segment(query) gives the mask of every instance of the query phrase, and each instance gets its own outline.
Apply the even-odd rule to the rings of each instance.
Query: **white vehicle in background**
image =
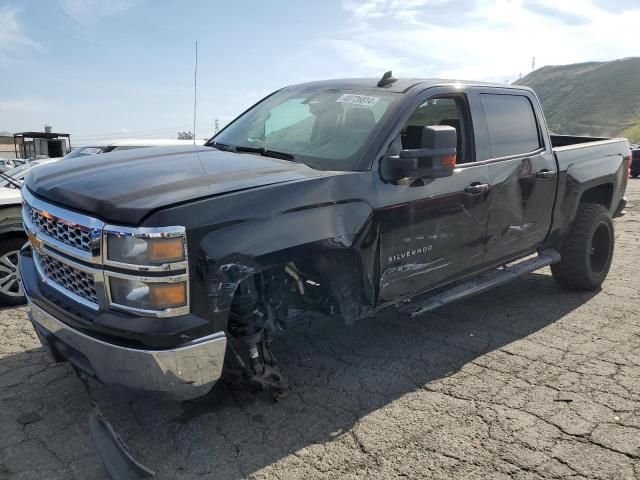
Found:
[[[50,163],[60,159],[46,159],[27,161],[0,174],[0,305],[16,305],[24,302],[24,296],[20,282],[18,263],[18,252],[27,240],[25,235],[22,223],[21,210],[22,199],[20,188],[23,179],[31,169],[43,164]]]
[[[176,145],[192,145],[194,140],[160,139],[129,139],[127,140],[118,140],[98,142],[91,144],[75,148],[63,158],[67,159],[117,151],[125,150],[148,147],[169,146]],[[195,144],[200,145],[204,144],[205,140],[196,140]]]
[[[16,166],[14,159],[4,158],[0,158],[0,171],[3,172],[8,170]]]

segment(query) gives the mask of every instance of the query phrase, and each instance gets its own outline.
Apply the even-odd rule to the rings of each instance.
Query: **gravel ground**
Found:
[[[584,294],[561,291],[546,269],[490,292],[413,320],[389,311],[349,329],[334,319],[311,319],[297,323],[277,341],[276,352],[291,383],[291,395],[276,405],[265,395],[252,395],[218,386],[206,400],[182,405],[90,384],[108,417],[139,460],[156,470],[159,478],[357,478],[527,479],[550,478],[640,479],[640,300],[637,257],[640,250],[640,208],[640,180],[631,180],[628,189],[630,204],[627,217],[616,220],[616,256],[609,276],[601,292]],[[0,478],[106,478],[105,472],[95,452],[88,430],[89,399],[84,389],[66,365],[52,364],[40,346],[22,308],[0,311]]]

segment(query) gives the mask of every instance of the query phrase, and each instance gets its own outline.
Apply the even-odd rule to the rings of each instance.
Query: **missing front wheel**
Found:
[[[245,280],[239,285],[233,300],[229,320],[228,330],[232,339],[229,345],[230,357],[228,357],[223,376],[230,386],[248,389],[253,391],[262,390],[267,390],[271,392],[274,399],[279,400],[288,394],[288,383],[277,366],[275,358],[271,350],[272,337],[267,327],[267,317],[260,299],[255,277],[251,277]]]

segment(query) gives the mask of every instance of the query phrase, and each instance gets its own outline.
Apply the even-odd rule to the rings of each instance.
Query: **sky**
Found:
[[[54,131],[72,133],[72,145],[89,144],[100,139],[133,138],[175,138],[177,131],[193,130],[194,81],[194,49],[198,41],[197,139],[212,136],[216,118],[222,126],[267,94],[283,86],[317,79],[359,77],[379,77],[390,68],[396,77],[433,77],[510,82],[530,72],[533,56],[537,66],[609,60],[639,55],[640,0],[234,0],[185,1],[143,0],[0,0],[0,131],[42,130],[44,124],[52,125]]]

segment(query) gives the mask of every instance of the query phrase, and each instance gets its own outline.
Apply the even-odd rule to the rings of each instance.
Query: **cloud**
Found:
[[[17,9],[6,5],[0,7],[0,70],[7,61],[17,58],[21,54],[27,51],[41,50],[42,46],[30,38],[22,32],[21,25],[18,18],[20,11]]]
[[[349,16],[348,28],[324,42],[330,49],[329,55],[340,59],[354,71],[370,74],[373,67],[380,74],[384,71],[385,60],[398,76],[430,76],[500,81],[512,81],[529,71],[532,57],[536,57],[537,65],[573,63],[594,60],[607,60],[637,55],[637,27],[640,23],[640,5],[637,1],[623,12],[606,8],[604,0],[454,0],[411,0],[407,2],[396,0],[343,0],[343,8]]]
[[[569,25],[581,25],[590,23],[590,17],[573,12],[569,12],[535,1],[525,2],[524,1],[523,6],[528,9],[543,16],[554,18]]]
[[[343,8],[354,16],[353,20],[382,19],[393,21],[400,21],[408,23],[415,23],[428,10],[439,9],[441,6],[453,3],[448,0],[351,0],[344,0],[343,4]]]
[[[142,0],[62,0],[62,7],[65,13],[72,19],[81,26],[86,27],[101,19],[120,15],[141,2]]]

